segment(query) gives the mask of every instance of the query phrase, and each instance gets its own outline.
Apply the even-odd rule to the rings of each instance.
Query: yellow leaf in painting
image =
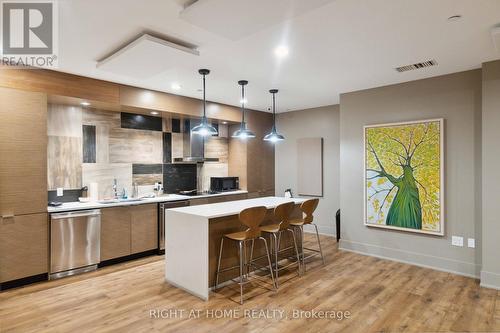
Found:
[[[370,181],[367,182],[367,186],[368,188],[372,187],[372,182]]]
[[[386,181],[386,179],[384,178],[379,178],[377,181],[377,185],[381,185],[385,183]]]

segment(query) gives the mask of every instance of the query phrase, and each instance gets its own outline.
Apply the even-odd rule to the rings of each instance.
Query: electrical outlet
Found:
[[[468,247],[471,248],[475,248],[475,239],[473,238],[468,238]]]
[[[452,236],[452,245],[460,247],[463,247],[463,237],[457,236]]]
[[[63,188],[57,188],[57,189],[56,193],[57,191],[57,196],[59,197],[63,196]]]

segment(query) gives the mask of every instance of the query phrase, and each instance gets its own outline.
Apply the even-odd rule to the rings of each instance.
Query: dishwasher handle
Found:
[[[80,217],[97,216],[101,215],[101,211],[97,209],[97,210],[78,211],[61,213],[51,214],[51,218],[52,220],[61,219],[73,218]]]

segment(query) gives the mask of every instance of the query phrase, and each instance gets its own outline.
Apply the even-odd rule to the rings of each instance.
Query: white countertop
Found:
[[[209,218],[214,218],[239,214],[244,209],[257,206],[264,206],[270,210],[280,204],[293,201],[298,204],[303,202],[308,199],[302,198],[269,197],[262,197],[260,198],[250,199],[217,203],[201,205],[167,209],[166,212],[172,211],[201,217],[211,219]]]
[[[112,207],[123,206],[142,205],[142,204],[166,202],[172,201],[187,200],[201,198],[220,196],[227,195],[233,195],[249,193],[247,191],[239,190],[237,191],[233,191],[221,193],[200,195],[194,196],[190,196],[174,194],[163,195],[158,197],[150,198],[145,198],[141,200],[135,201],[119,201],[106,203],[92,202],[83,203],[79,202],[74,202],[64,203],[60,206],[56,207],[47,207],[47,213],[53,213],[80,210],[95,209]]]

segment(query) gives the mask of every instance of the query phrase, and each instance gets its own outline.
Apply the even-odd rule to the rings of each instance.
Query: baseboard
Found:
[[[482,270],[481,273],[481,279],[480,286],[482,287],[500,290],[500,274],[495,273]]]
[[[38,274],[40,275],[31,276],[19,279],[0,283],[0,291],[2,291],[23,286],[34,283],[39,282],[47,281],[48,279],[48,273]]]
[[[436,256],[427,255],[419,253],[384,247],[347,240],[340,239],[339,249],[356,253],[375,257],[417,266],[423,267],[455,274],[473,278],[479,278],[478,273],[478,267],[476,264],[464,262]]]
[[[318,226],[318,230],[319,234],[329,236],[335,237],[336,235],[335,228],[332,226],[328,226],[316,224]],[[304,231],[308,233],[315,233],[315,229],[314,226],[310,226],[306,225],[305,227],[304,225]]]
[[[98,264],[98,268],[104,267],[120,263],[137,259],[149,256],[158,255],[158,251],[159,250],[155,249],[154,250],[150,250],[139,253],[129,255],[122,257],[102,261]]]

